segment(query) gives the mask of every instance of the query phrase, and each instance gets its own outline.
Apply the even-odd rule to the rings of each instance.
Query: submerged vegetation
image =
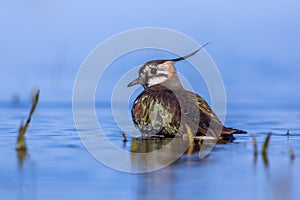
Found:
[[[269,146],[270,140],[272,134],[270,133],[268,133],[263,143],[263,145],[261,153],[263,160],[265,166],[268,166],[269,162],[268,161],[268,154],[267,154]],[[258,153],[258,149],[257,140],[255,136],[253,135],[251,135],[253,144],[254,158],[254,164],[255,164],[257,159]],[[289,157],[291,162],[293,162],[295,158],[295,153],[292,147],[289,147],[288,152],[289,150]],[[288,137],[290,135],[289,132],[290,129],[288,129],[287,133]]]
[[[31,109],[25,124],[21,123],[19,130],[17,141],[17,145],[16,150],[22,152],[26,152],[27,149],[25,139],[25,134],[28,128],[31,121],[31,118],[36,109],[38,103],[39,97],[40,90],[39,92],[39,90],[33,95],[32,100],[32,104]]]
[[[269,145],[269,142],[271,137],[271,133],[269,133],[266,137],[263,144],[262,152],[261,152],[263,157],[267,157],[267,153]]]
[[[253,135],[251,135],[253,143],[254,155],[254,164],[256,164],[258,153],[258,149],[257,140],[255,136]]]
[[[256,137],[253,135],[251,135],[253,142],[254,156],[256,158],[258,154],[258,150]]]
[[[269,133],[266,137],[263,144],[262,153],[261,151],[262,156],[265,166],[268,166],[269,162],[268,161],[268,157],[267,153],[268,149],[271,136],[271,133]]]
[[[289,147],[289,151],[290,157],[291,162],[293,162],[295,158],[295,154],[293,148],[291,147]]]
[[[128,141],[125,133],[124,132],[120,132],[120,134],[123,138],[123,142],[127,142]]]

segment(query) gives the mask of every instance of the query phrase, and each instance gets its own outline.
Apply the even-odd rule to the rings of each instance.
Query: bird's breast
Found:
[[[158,134],[175,134],[178,129],[180,121],[180,117],[181,115],[180,110],[176,96],[170,91],[166,90],[159,90],[157,91],[153,90],[149,90],[145,89],[136,99],[132,108],[132,115],[134,124],[138,127],[141,132],[144,133],[153,135]]]

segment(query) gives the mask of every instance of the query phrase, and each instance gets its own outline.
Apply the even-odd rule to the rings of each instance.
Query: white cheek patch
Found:
[[[148,84],[149,88],[150,86],[158,84],[163,82],[167,80],[168,78],[165,76],[154,76],[150,78],[149,77]]]

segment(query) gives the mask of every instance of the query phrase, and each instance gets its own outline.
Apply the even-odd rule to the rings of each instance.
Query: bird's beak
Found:
[[[127,87],[129,87],[133,86],[137,84],[142,84],[142,81],[140,77],[137,78],[128,84]]]

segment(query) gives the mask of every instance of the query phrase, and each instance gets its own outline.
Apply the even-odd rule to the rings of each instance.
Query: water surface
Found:
[[[224,144],[217,144],[211,153],[205,159],[199,159],[198,154],[184,155],[173,164],[161,170],[150,173],[138,174],[123,173],[112,169],[102,164],[90,155],[81,142],[74,124],[73,120],[71,103],[48,103],[40,102],[26,135],[26,141],[28,148],[27,155],[21,160],[15,149],[18,128],[22,119],[26,119],[30,107],[30,103],[22,103],[15,105],[9,102],[1,102],[0,107],[1,111],[0,116],[1,125],[0,130],[0,199],[106,199],[110,198],[117,199],[245,199],[299,199],[300,177],[300,122],[300,112],[298,107],[282,105],[271,105],[265,106],[238,104],[229,106],[226,124],[249,131],[248,135],[237,135],[235,142]],[[130,137],[128,142],[124,144],[118,128],[111,119],[107,117],[107,121],[102,122],[105,126],[105,135],[118,147],[125,150],[130,150],[132,141]],[[264,139],[268,133],[272,133],[267,162],[263,160],[260,154],[254,160],[251,134],[255,135],[258,141],[259,150],[261,150]],[[109,104],[97,104],[97,111],[107,112]],[[290,160],[289,148],[293,148],[296,155],[294,161]],[[290,136],[286,135],[287,129],[290,129]]]

